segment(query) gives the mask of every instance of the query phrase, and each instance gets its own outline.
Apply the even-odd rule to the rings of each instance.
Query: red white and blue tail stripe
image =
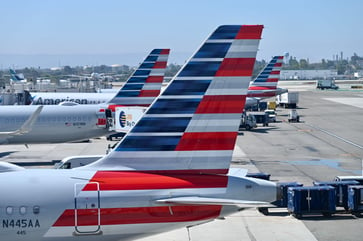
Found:
[[[278,82],[280,78],[280,73],[283,61],[283,56],[274,56],[273,58],[265,67],[257,77],[250,85],[248,89],[248,97],[270,97],[275,96]]]
[[[259,25],[228,25],[218,27],[183,67],[164,91],[149,108],[142,118],[109,155],[88,167],[100,170],[128,170],[185,173],[200,173],[223,174],[227,173],[231,160],[240,121],[240,116],[243,110],[247,93],[247,89],[250,82],[263,26]]]
[[[126,106],[141,106],[148,107],[160,93],[162,83],[164,79],[165,71],[167,66],[167,62],[170,51],[170,49],[153,49],[143,62],[135,71],[116,95],[114,98],[109,101],[109,104],[116,104]]]

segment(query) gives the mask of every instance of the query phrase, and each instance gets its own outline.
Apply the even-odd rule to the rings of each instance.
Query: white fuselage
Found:
[[[98,126],[97,124],[100,117],[98,112],[102,107],[97,105],[81,106],[44,106],[36,121],[32,126],[30,131],[19,135],[1,136],[0,139],[0,144],[21,144],[44,143],[57,143],[83,140],[97,137],[105,135],[109,133],[108,129]],[[19,129],[26,120],[33,114],[37,107],[38,106],[0,106],[0,132],[13,131]]]
[[[0,236],[2,240],[11,241],[41,241],[100,240],[105,241],[128,240],[150,235],[181,227],[194,225],[239,211],[237,206],[207,205],[159,204],[157,200],[182,196],[191,196],[245,200],[275,201],[275,185],[270,182],[255,179],[231,177],[220,175],[182,174],[158,174],[150,172],[115,171],[100,171],[77,169],[68,170],[28,170],[0,173],[0,189],[2,194],[0,198]]]
[[[63,102],[72,102],[83,105],[88,104],[100,104],[105,103],[112,99],[116,95],[117,91],[116,89],[115,92],[99,93],[73,93],[51,92],[34,92],[30,93],[32,97],[33,101],[32,101],[31,105],[57,105]]]

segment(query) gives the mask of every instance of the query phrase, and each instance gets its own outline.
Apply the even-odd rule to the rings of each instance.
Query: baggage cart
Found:
[[[358,217],[361,217],[363,212],[363,185],[356,185],[354,186],[349,186],[348,189],[348,207],[352,214]]]
[[[344,207],[345,210],[348,210],[348,186],[353,185],[359,185],[359,182],[357,181],[352,180],[350,181],[337,181],[317,182],[313,182],[313,185],[316,186],[331,186],[335,188],[335,193],[336,197],[335,202],[336,206],[340,207]]]
[[[307,213],[309,215],[314,214],[321,214],[328,217],[332,215],[336,211],[335,200],[335,188],[331,186],[314,186],[310,187],[288,187],[288,212],[295,216],[295,217],[300,218]]]

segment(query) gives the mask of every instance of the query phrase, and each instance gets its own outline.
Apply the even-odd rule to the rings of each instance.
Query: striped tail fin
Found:
[[[141,106],[148,107],[160,93],[161,88],[164,77],[167,64],[168,56],[169,58],[170,49],[155,49],[151,51],[151,52],[142,63],[134,72],[129,78],[114,98],[109,101],[109,104],[113,104],[127,106]]]
[[[263,25],[228,25],[218,27],[178,73],[168,86],[149,108],[142,118],[109,155],[90,166],[99,170],[127,170],[194,173],[203,173],[224,174],[228,171],[238,132],[240,117],[244,107],[248,85],[249,85],[262,32]]]
[[[278,82],[280,78],[280,73],[283,61],[283,56],[274,56],[272,59],[265,67],[260,73],[257,77],[250,85],[248,89],[248,93],[247,96],[250,97],[270,97],[275,96],[275,94],[277,87]]]

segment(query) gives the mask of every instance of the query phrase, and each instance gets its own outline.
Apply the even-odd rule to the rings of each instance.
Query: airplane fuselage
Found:
[[[31,93],[32,101],[31,105],[57,105],[63,102],[72,102],[83,105],[90,104],[100,104],[105,103],[112,99],[116,95],[117,89],[115,92],[97,93],[72,93],[50,92],[37,92]]]
[[[109,133],[108,129],[100,127],[97,124],[100,118],[97,114],[101,107],[96,105],[92,105],[88,106],[45,106],[29,132],[19,135],[7,136],[0,136],[0,144],[21,144],[44,143],[56,143],[83,140],[101,136]],[[26,120],[36,110],[37,106],[0,106],[0,132],[12,131],[18,129]]]
[[[69,170],[29,170],[1,173],[0,178],[0,235],[5,241],[30,240],[47,241],[96,240],[111,241],[132,239],[181,227],[202,223],[238,211],[238,206],[206,205],[161,204],[157,200],[182,196],[192,196],[248,200],[260,200],[273,201],[275,197],[275,186],[268,181],[264,184],[256,183],[255,179],[231,177],[222,175],[203,175],[197,174],[163,173],[124,171],[100,171],[76,169]]]

